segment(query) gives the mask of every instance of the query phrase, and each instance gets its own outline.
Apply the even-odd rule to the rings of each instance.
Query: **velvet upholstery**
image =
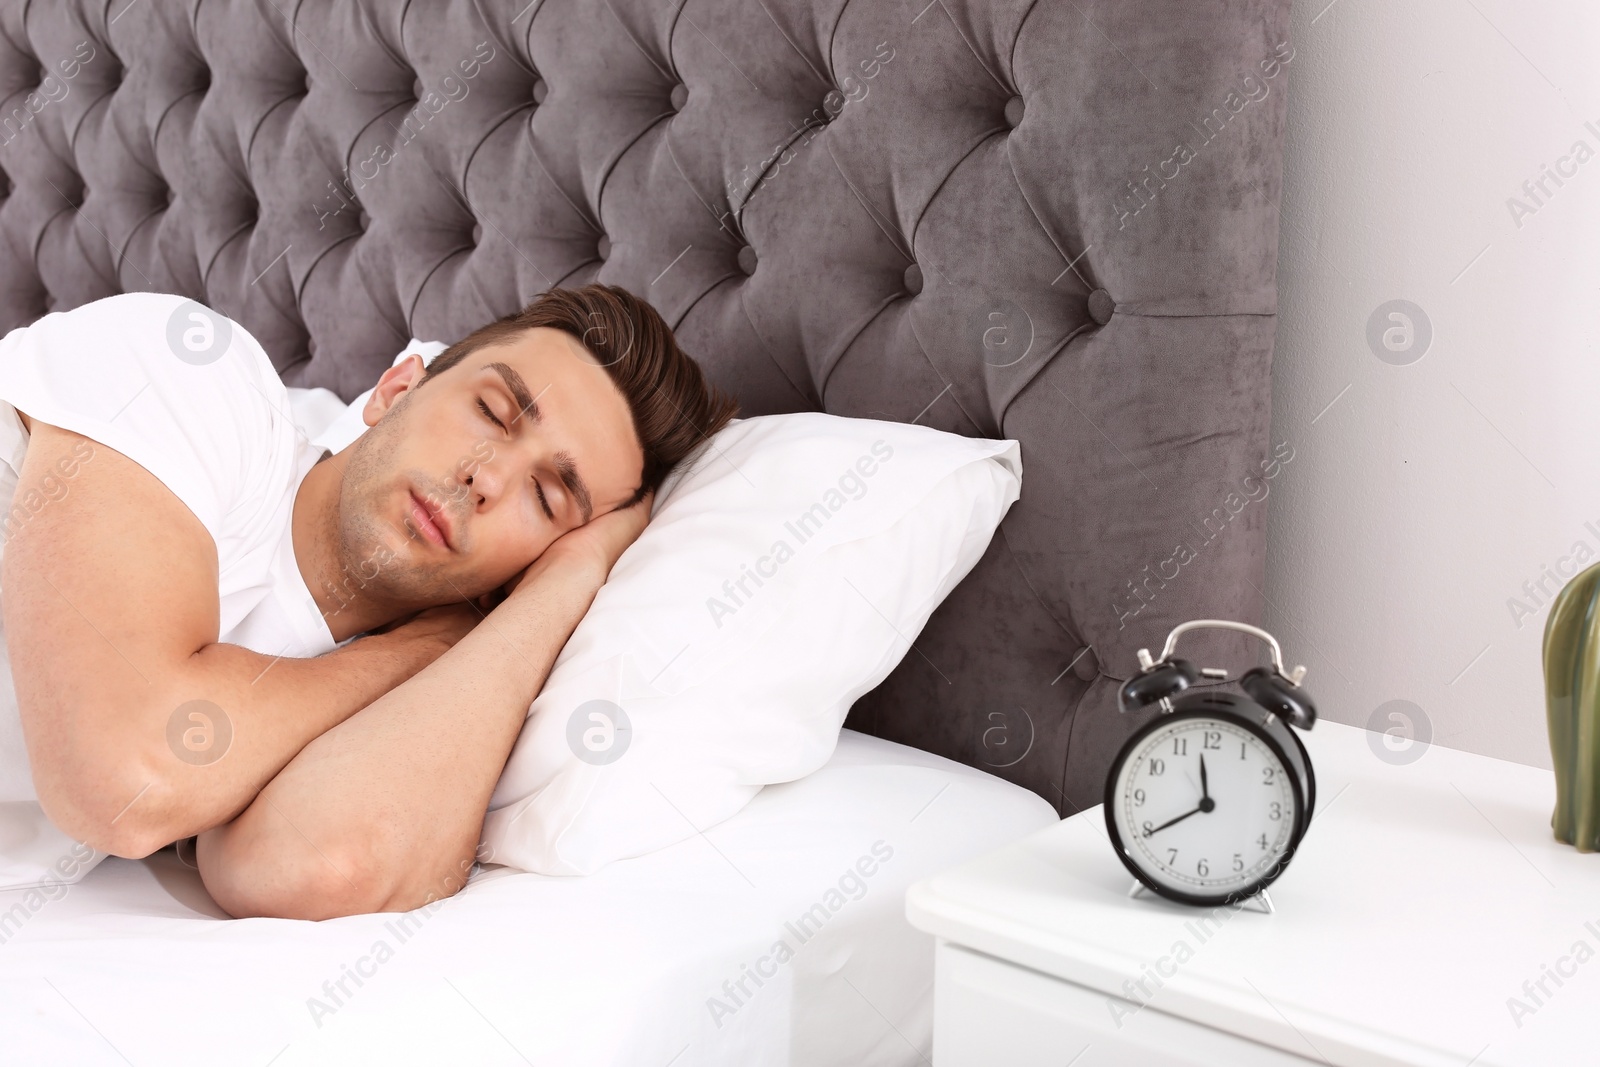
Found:
[[[979,565],[934,616],[898,669],[852,711],[850,725],[989,769],[1042,793],[1064,813],[1098,801],[1108,757],[1138,722],[1117,717],[1114,688],[1177,621],[1209,615],[1260,622],[1270,395],[1283,108],[1293,58],[1286,0],[393,0],[0,0],[0,332],[122,290],[184,293],[237,319],[265,346],[288,385],[329,387],[348,400],[372,383],[410,336],[451,340],[557,284],[616,283],[654,302],[714,380],[738,394],[745,415],[817,409],[1021,441],[1023,494]],[[1224,637],[1185,648],[1249,660],[1248,642]]]

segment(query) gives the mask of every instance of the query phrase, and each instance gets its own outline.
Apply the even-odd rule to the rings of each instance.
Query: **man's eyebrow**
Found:
[[[512,418],[514,423],[525,411],[536,426],[542,420],[536,399],[532,394],[518,371],[503,362],[495,361],[485,366],[499,374],[517,406],[518,414]]]
[[[561,480],[578,503],[583,515],[584,524],[589,522],[593,514],[592,499],[586,485],[577,471],[570,454],[564,451],[558,451],[555,455],[557,470]]]

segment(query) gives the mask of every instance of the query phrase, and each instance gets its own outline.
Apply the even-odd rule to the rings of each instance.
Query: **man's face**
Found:
[[[362,413],[369,428],[353,445],[341,486],[338,513],[339,551],[347,571],[371,578],[366,593],[404,605],[433,605],[474,597],[498,588],[544,552],[557,537],[630,499],[642,480],[643,456],[626,400],[594,356],[565,331],[542,327],[528,330],[507,344],[480,348],[418,388],[423,364],[414,354],[384,374]]]

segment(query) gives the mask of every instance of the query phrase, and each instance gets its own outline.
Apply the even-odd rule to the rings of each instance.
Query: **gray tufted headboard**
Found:
[[[1268,442],[1282,130],[1291,68],[1286,0],[0,0],[0,332],[122,290],[188,294],[241,322],[267,349],[288,385],[329,387],[348,400],[369,386],[411,336],[452,340],[554,285],[617,283],[654,302],[713,379],[740,397],[745,415],[816,408],[1022,442],[1023,495],[975,570],[934,616],[898,669],[853,710],[849,725],[984,767],[1036,790],[1065,812],[1098,802],[1105,762],[1136,723],[1116,716],[1115,686],[1178,620],[1208,615],[1260,621],[1267,483],[1293,448]],[[1211,649],[1242,662],[1248,645],[1221,639]]]

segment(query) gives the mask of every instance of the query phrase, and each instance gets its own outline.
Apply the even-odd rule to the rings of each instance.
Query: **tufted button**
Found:
[[[903,280],[905,291],[912,295],[918,295],[923,289],[923,274],[918,264],[912,263],[905,269]]]
[[[357,223],[359,230],[363,233],[367,233],[371,223],[370,215],[363,209],[358,214]]]
[[[753,275],[757,266],[758,258],[754,248],[746,244],[738,251],[737,260],[739,268],[748,276]]]
[[[597,243],[597,253],[599,258],[603,261],[608,259],[611,248],[611,243],[607,235],[602,235]]]
[[[481,224],[475,223],[471,232],[471,241],[475,247],[481,243],[482,237],[483,229]]]
[[[424,94],[425,88],[419,76],[414,81],[411,92],[412,98],[419,101]]]
[[[670,95],[670,102],[674,111],[681,111],[687,102],[688,92],[686,85],[680,83],[673,86]]]
[[[211,71],[209,67],[202,65],[198,70],[195,81],[196,87],[199,91],[204,92],[208,91],[211,85],[212,79]]]
[[[1018,95],[1010,98],[1006,103],[1004,109],[1004,117],[1009,126],[1014,129],[1021,123],[1024,115],[1024,103],[1022,97]]]
[[[843,110],[847,97],[837,89],[830,89],[824,96],[819,110],[822,116],[821,122],[825,124],[833,119]]]
[[[1075,677],[1086,682],[1095,681],[1099,675],[1100,667],[1091,646],[1074,653],[1076,659],[1071,665]]]
[[[175,190],[169,184],[163,189],[166,202],[169,208],[175,202],[177,195]]]
[[[1097,288],[1088,295],[1087,302],[1087,309],[1090,316],[1096,323],[1103,326],[1109,322],[1115,310],[1115,303],[1105,288]]]
[[[301,70],[299,73],[300,87],[299,95],[304,96],[309,94],[310,86],[310,77],[309,70]]]
[[[9,177],[4,170],[0,170],[0,200],[9,196],[12,190],[12,186]]]
[[[548,91],[546,83],[543,78],[537,78],[533,85],[531,92],[532,97],[536,105],[543,103],[547,95]]]

